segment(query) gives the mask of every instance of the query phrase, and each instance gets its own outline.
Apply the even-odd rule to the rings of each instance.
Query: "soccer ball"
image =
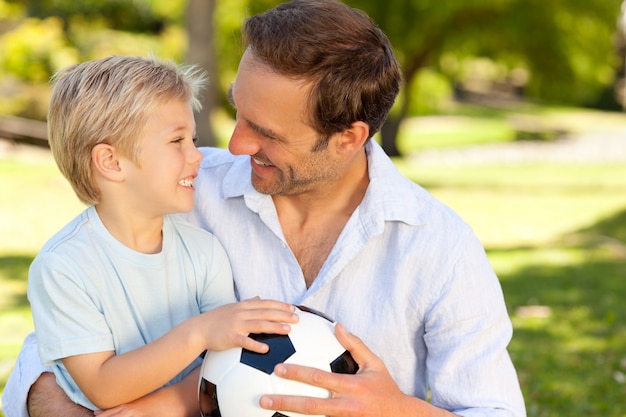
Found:
[[[337,373],[356,373],[358,366],[348,351],[337,341],[334,331],[334,323],[321,313],[303,306],[298,306],[296,312],[300,318],[297,324],[292,324],[289,335],[265,334],[251,334],[250,337],[268,344],[270,348],[266,354],[260,354],[241,348],[234,348],[219,352],[208,351],[202,365],[199,386],[199,398],[202,417],[300,417],[299,413],[271,411],[259,407],[259,398],[265,394],[279,394],[326,398],[330,398],[330,392],[322,388],[278,377],[273,372],[275,365],[283,362],[313,367]]]

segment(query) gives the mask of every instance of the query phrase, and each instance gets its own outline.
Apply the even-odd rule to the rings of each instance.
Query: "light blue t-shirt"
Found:
[[[189,318],[235,300],[230,264],[222,247],[214,236],[174,216],[165,216],[163,227],[163,245],[160,253],[148,254],[137,252],[120,243],[105,229],[94,208],[90,206],[47,242],[30,266],[28,294],[32,309],[41,360],[45,364],[53,365],[58,382],[73,401],[91,409],[97,409],[80,391],[59,359],[74,355],[110,351],[121,354],[138,348],[162,336],[174,327]],[[169,383],[177,382],[201,362],[198,358]]]

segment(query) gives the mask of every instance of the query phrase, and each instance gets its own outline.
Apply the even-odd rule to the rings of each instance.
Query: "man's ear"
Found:
[[[338,152],[351,154],[354,153],[363,147],[369,136],[369,126],[366,122],[358,121],[352,124],[348,129],[341,133],[336,143],[337,145]]]
[[[97,172],[105,178],[112,181],[120,181],[123,179],[122,174],[123,174],[118,155],[115,148],[109,144],[101,143],[94,146],[91,153],[92,164]]]

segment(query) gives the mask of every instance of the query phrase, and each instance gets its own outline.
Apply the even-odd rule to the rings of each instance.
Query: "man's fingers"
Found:
[[[321,415],[328,414],[332,407],[332,403],[331,400],[308,397],[292,396],[285,396],[281,395],[269,396],[266,395],[261,397],[259,404],[266,409],[282,411],[286,410],[298,412],[298,413],[308,415]]]
[[[335,332],[338,340],[345,349],[349,351],[355,361],[359,365],[359,369],[362,370],[374,363],[380,362],[380,360],[365,344],[362,340],[350,332],[341,324],[337,323],[335,326]]]
[[[302,414],[311,415],[320,415],[327,414],[328,400],[310,397],[283,395],[263,395],[259,402],[262,408],[281,411],[285,410],[294,411]],[[318,369],[296,365],[278,364],[273,371],[279,376],[286,379],[293,379],[315,386],[323,387],[330,390],[329,386],[328,373]],[[322,412],[321,410],[327,410]]]
[[[317,368],[285,363],[276,365],[274,371],[279,377],[291,380],[295,380],[314,386],[320,387],[330,391],[336,391],[349,382],[345,378],[346,375],[328,372]]]

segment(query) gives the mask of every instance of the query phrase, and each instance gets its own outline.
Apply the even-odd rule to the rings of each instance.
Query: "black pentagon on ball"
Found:
[[[294,347],[290,339],[287,335],[268,334],[250,334],[249,337],[266,344],[269,346],[269,351],[264,354],[253,352],[246,349],[242,349],[240,362],[263,372],[269,375],[273,373],[274,367],[278,364],[284,362],[296,352]]]
[[[344,353],[330,363],[330,368],[333,373],[344,374],[354,374],[358,371],[359,367],[356,362],[348,351],[344,351]]]
[[[346,374],[355,374],[359,369],[358,365],[351,355],[349,351],[344,351],[344,353],[338,357],[329,364],[330,368],[333,373]],[[330,322],[334,322],[333,319],[321,312],[312,308],[301,305],[296,306],[301,310],[314,314],[327,320]]]
[[[297,308],[301,310],[315,315],[325,319],[330,322],[334,322],[334,320],[325,314],[315,309],[305,306],[301,305],[297,305]]]

